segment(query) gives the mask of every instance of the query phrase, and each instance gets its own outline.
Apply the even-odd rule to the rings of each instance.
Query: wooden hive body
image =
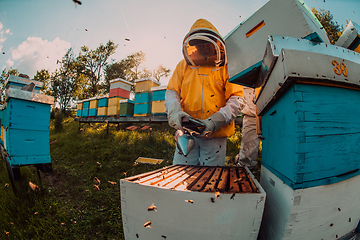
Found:
[[[125,240],[140,239],[195,239],[199,240],[206,239],[257,239],[259,228],[261,221],[266,194],[249,171],[242,168],[214,167],[209,167],[174,165],[156,171],[121,180],[121,203]]]
[[[127,116],[125,117],[133,116],[134,114],[134,101],[126,99],[122,100],[120,100],[120,111],[119,115],[122,116]]]
[[[303,189],[294,190],[286,184],[271,171],[262,165],[260,183],[266,192],[266,201],[260,234],[262,239],[270,240],[289,239],[293,240],[314,239],[339,239],[355,229],[360,219],[360,208],[358,202],[360,195],[360,175],[337,183],[328,185],[324,185]]]

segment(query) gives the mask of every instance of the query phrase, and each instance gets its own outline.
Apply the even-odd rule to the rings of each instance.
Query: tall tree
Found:
[[[153,78],[154,78],[158,81],[160,82],[160,79],[163,77],[168,77],[170,74],[171,70],[166,68],[161,64],[162,65],[160,65],[154,70],[153,71],[153,75],[152,73]]]
[[[20,74],[18,70],[16,69],[12,69],[6,70],[8,69],[4,68],[0,76],[0,104],[4,104],[5,100],[6,91],[5,90],[5,84],[10,74],[11,75],[18,76]]]
[[[100,46],[94,50],[90,50],[87,46],[83,46],[78,57],[78,61],[81,63],[82,72],[86,77],[88,81],[88,86],[84,89],[88,97],[98,96],[96,95],[103,93],[106,88],[106,84],[101,82],[102,78],[102,74],[103,68],[107,66],[107,62],[109,57],[114,53],[119,44],[116,44],[110,40],[105,44],[107,45],[100,44]]]
[[[51,81],[50,83],[51,77],[49,71],[46,69],[41,69],[39,72],[38,70],[34,76],[34,80],[36,80],[42,82],[43,84],[42,88],[40,89],[42,93],[46,94],[47,95],[52,95],[51,88]]]
[[[83,74],[79,74],[79,62],[77,62],[74,56],[72,49],[70,48],[62,59],[60,64],[60,68],[53,73],[51,77],[51,90],[52,94],[58,103],[61,111],[65,112],[66,109],[71,101],[80,94],[80,88],[84,82]]]
[[[313,7],[311,9],[314,14],[317,18],[324,28],[326,32],[331,44],[335,44],[335,43],[339,38],[343,29],[338,23],[333,21],[333,15],[328,11],[323,9],[317,10]]]

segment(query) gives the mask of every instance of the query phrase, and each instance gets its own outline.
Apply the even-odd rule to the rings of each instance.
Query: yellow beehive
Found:
[[[148,92],[150,92],[152,87],[156,87],[160,86],[160,82],[156,81],[155,79],[149,78],[142,78],[135,81],[135,93]]]
[[[155,114],[165,113],[165,101],[153,101],[152,104],[152,113]]]
[[[106,116],[108,112],[108,107],[99,107],[98,110],[97,115],[100,116]]]
[[[90,103],[90,108],[89,106],[90,109],[94,108],[98,108],[98,99],[93,99],[95,100],[91,100]]]
[[[109,106],[108,109],[107,116],[118,116],[120,112],[120,104],[113,106]]]
[[[78,103],[77,106],[77,110],[82,110],[83,105],[82,101],[81,103]]]
[[[113,106],[119,106],[119,101],[125,98],[119,97],[111,97],[113,98],[109,98],[108,103],[108,107]]]

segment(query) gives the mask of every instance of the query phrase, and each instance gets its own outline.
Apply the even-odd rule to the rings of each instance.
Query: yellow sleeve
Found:
[[[185,60],[181,60],[176,67],[169,81],[167,88],[167,90],[173,90],[181,94],[181,88],[182,82],[184,78],[185,65],[183,64],[186,64]]]

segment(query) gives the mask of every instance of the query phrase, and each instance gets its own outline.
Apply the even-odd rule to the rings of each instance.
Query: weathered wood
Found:
[[[200,191],[205,188],[208,183],[208,182],[212,175],[215,170],[215,168],[208,168],[207,170],[201,178],[196,182],[190,190],[193,191]]]

